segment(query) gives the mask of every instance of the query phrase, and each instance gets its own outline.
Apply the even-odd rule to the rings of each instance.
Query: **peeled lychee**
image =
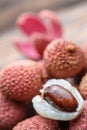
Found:
[[[80,94],[84,97],[82,98],[87,99],[87,72],[83,77],[80,83],[79,88]]]
[[[60,130],[59,125],[58,127],[58,122],[56,121],[47,119],[37,115],[33,117],[25,120],[17,124],[13,129],[14,130]]]
[[[61,39],[57,39],[57,40],[52,41],[46,48],[44,52],[44,56],[43,57],[45,66],[46,66],[48,73],[54,77],[55,78],[63,78],[72,77],[76,75],[82,70],[85,65],[85,60],[84,55],[81,49],[77,45],[72,42],[66,41]]]
[[[23,105],[23,104],[12,101],[7,98],[0,92],[0,127],[1,129],[0,130],[10,129],[20,121],[26,118],[27,116],[27,111],[26,106]]]
[[[69,130],[87,130],[87,100],[85,100],[83,112],[81,114],[77,119],[73,120],[70,122],[70,126]]]
[[[40,89],[42,85],[41,78],[41,72],[38,64],[37,63],[37,62],[30,60],[24,60],[20,61],[17,61],[13,63],[12,63],[6,67],[1,70],[0,75],[0,90],[7,96],[12,99],[19,101],[28,101],[32,99],[33,97],[39,93],[39,89]]]

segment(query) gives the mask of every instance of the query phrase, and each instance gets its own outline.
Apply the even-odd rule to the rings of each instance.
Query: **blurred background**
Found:
[[[15,23],[16,19],[21,13],[26,12],[32,11],[37,12],[37,13],[43,9],[48,9],[52,10],[57,14],[58,18],[62,24],[63,28],[63,37],[66,39],[74,41],[78,43],[82,43],[87,41],[87,0],[42,0],[44,1],[40,0],[0,0],[0,68],[1,68],[7,64],[17,59],[20,59],[24,57],[17,51],[13,45],[13,39],[18,37],[19,39],[22,35],[16,26]]]
[[[39,11],[45,8],[48,9],[56,10],[60,10],[65,8],[69,6],[74,6],[72,5],[78,4],[87,0],[42,0],[44,1],[40,0],[0,0],[0,31],[4,31],[3,30],[8,28],[9,27],[13,26],[15,22],[16,17],[20,14],[27,11]]]

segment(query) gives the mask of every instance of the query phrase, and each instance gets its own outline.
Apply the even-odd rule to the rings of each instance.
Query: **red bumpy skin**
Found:
[[[27,116],[27,111],[26,106],[22,105],[24,104],[18,103],[17,103],[8,99],[0,92],[0,130],[10,129],[20,121],[26,118]]]
[[[72,42],[66,41],[61,39],[57,39],[57,40],[52,41],[46,48],[44,52],[44,56],[43,57],[44,63],[47,69],[48,73],[54,77],[55,78],[65,78],[74,76],[80,72],[83,68],[85,65],[85,60],[84,55],[82,51],[77,45]]]
[[[28,101],[32,99],[33,97],[39,93],[39,90],[42,86],[41,78],[41,74],[40,69],[37,63],[37,62],[30,60],[23,60],[21,61],[17,61],[9,65],[1,70],[0,77],[0,90],[7,96],[12,99],[19,101]]]
[[[80,93],[85,100],[87,99],[87,72],[83,77],[80,83],[79,88]]]
[[[87,70],[87,43],[84,43],[80,45],[81,48],[83,52],[85,57],[85,63],[86,61],[85,65],[86,64],[85,66],[86,72]]]
[[[84,104],[84,108],[82,113],[81,114],[78,118],[70,122],[70,126],[69,130],[87,130],[87,99]]]
[[[58,122],[53,120],[47,119],[37,115],[38,116],[35,116],[31,118],[25,120],[17,124],[13,129],[14,130],[60,130],[59,125],[58,127]]]

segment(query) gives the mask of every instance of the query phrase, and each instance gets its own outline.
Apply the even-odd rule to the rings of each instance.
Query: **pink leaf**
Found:
[[[47,30],[46,29],[44,25],[41,21],[36,15],[29,13],[25,13],[21,15],[20,15],[17,20],[17,24],[21,29],[22,31],[29,35],[31,35],[33,33],[37,32],[46,33]]]
[[[43,22],[47,28],[48,32],[48,34],[49,34],[53,37],[55,38],[53,39],[60,37],[62,37],[62,26],[58,19],[57,18],[56,14],[53,12],[48,10],[44,10],[39,13],[39,17],[42,18]]]
[[[15,41],[14,43],[17,49],[25,55],[25,56],[34,60],[39,60],[41,57],[39,53],[37,51],[33,43],[32,44],[30,43],[26,43],[19,41]]]
[[[40,55],[41,55],[42,58],[43,54],[43,53],[47,45],[53,40],[49,35],[38,33],[33,33],[35,34],[31,35],[31,38],[35,46],[35,47]]]

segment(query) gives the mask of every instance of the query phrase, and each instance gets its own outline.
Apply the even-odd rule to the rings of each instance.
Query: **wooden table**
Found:
[[[58,17],[61,22],[63,26],[64,35],[64,39],[70,40],[75,42],[79,44],[82,43],[87,42],[87,2],[82,2],[84,3],[76,4],[76,5],[65,8],[59,9],[61,10],[56,10],[55,12],[57,13]],[[7,64],[11,63],[11,62],[16,60],[18,59],[22,59],[24,58],[22,54],[20,54],[13,45],[13,39],[18,38],[22,38],[20,37],[24,34],[21,34],[19,30],[15,27],[6,31],[1,34],[0,35],[0,68],[1,68]]]

